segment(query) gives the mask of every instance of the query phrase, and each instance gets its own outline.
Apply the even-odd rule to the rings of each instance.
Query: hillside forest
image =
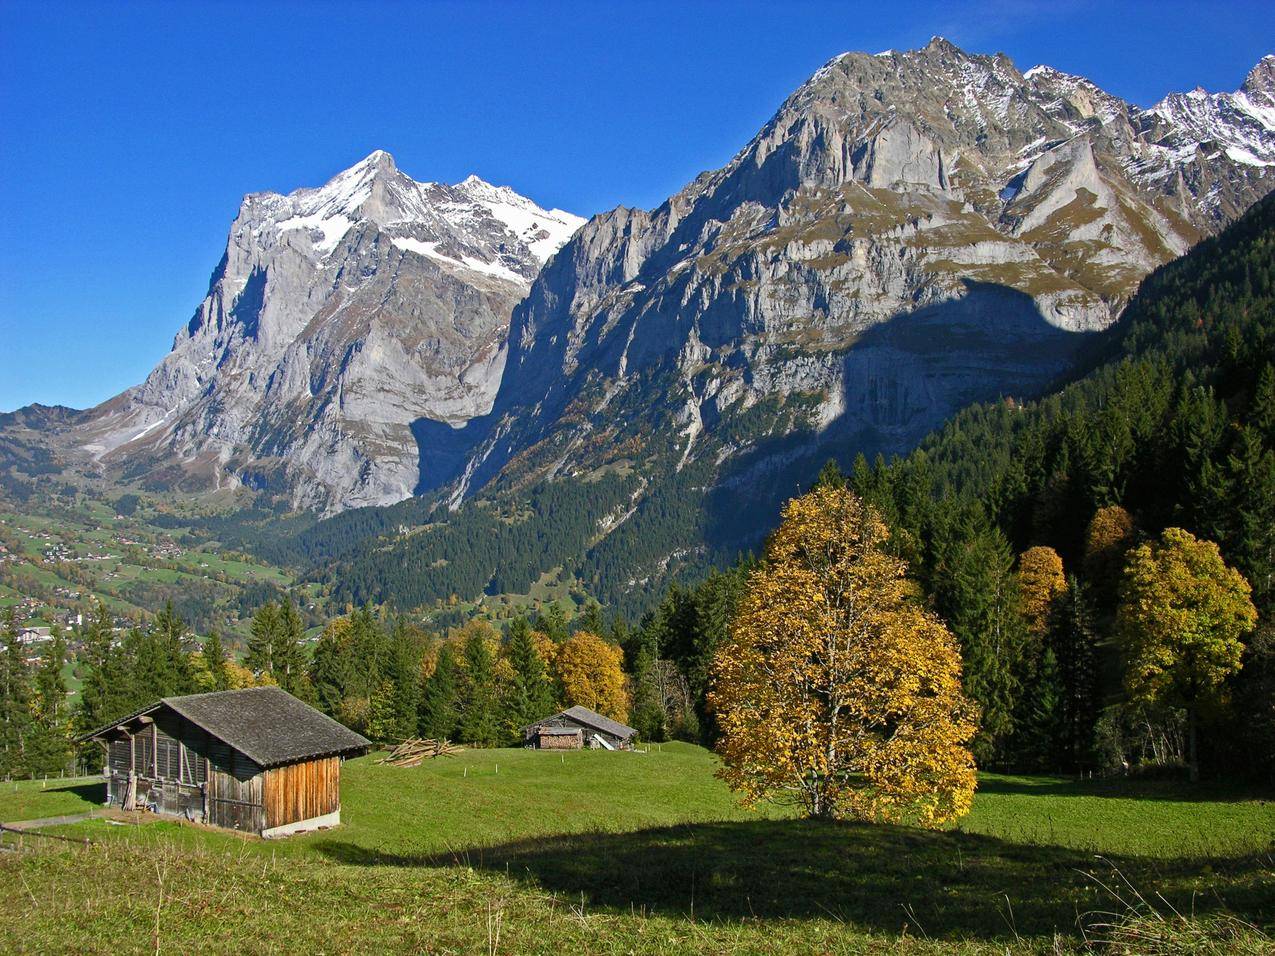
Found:
[[[908,456],[872,461],[848,455],[808,477],[806,502],[851,502],[883,527],[879,548],[909,581],[905,603],[933,616],[954,638],[961,686],[978,712],[970,746],[980,769],[1188,775],[1275,778],[1275,202],[1268,197],[1220,235],[1148,276],[1114,328],[1096,339],[1070,382],[1039,400],[968,407]],[[429,625],[387,604],[350,605],[310,637],[297,600],[288,595],[257,607],[240,655],[216,631],[194,634],[171,604],[122,633],[106,608],[30,653],[11,613],[0,658],[0,775],[56,773],[77,756],[74,737],[167,695],[275,683],[378,742],[419,735],[490,746],[519,744],[521,727],[566,705],[579,704],[634,726],[644,740],[720,741],[722,650],[738,637],[742,609],[785,560],[775,535],[759,555],[743,555],[694,584],[673,584],[639,617],[592,601],[570,619],[554,602],[533,613]],[[558,508],[583,528],[596,518],[588,508]],[[67,659],[72,646],[81,689],[69,696]]]

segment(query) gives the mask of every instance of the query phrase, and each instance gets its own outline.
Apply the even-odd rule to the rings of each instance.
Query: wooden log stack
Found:
[[[408,738],[397,745],[378,762],[401,767],[410,767],[418,765],[425,759],[456,755],[464,749],[446,740],[437,740],[430,738]]]

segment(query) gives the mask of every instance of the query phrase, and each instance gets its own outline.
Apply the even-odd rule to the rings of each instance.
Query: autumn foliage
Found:
[[[1068,589],[1061,558],[1052,547],[1038,546],[1027,550],[1019,558],[1018,577],[1020,596],[1020,609],[1029,632],[1038,640],[1045,634],[1056,602]]]
[[[587,631],[578,631],[556,649],[553,666],[567,704],[584,706],[604,716],[623,722],[628,719],[628,701],[623,670],[623,653],[620,648]]]
[[[1241,669],[1244,647],[1241,638],[1253,629],[1258,619],[1249,584],[1239,572],[1225,565],[1216,543],[1199,539],[1179,528],[1167,528],[1158,539],[1132,550],[1123,578],[1117,628],[1126,657],[1125,685],[1131,699],[1186,708],[1190,724],[1190,766],[1193,778],[1199,772],[1195,749],[1195,719],[1198,708],[1217,699],[1227,678]]]
[[[964,815],[970,807],[976,782],[969,744],[976,730],[975,708],[961,690],[961,662],[956,642],[943,623],[919,604],[904,563],[886,552],[887,530],[879,516],[850,491],[824,485],[785,506],[782,524],[768,543],[765,562],[751,575],[728,639],[716,653],[710,701],[721,729],[722,777],[750,803],[773,796],[797,801],[810,816],[908,822],[936,827]]]

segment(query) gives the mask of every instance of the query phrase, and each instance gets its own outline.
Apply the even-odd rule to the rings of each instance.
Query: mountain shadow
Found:
[[[841,354],[842,384],[839,412],[818,432],[812,429],[764,438],[725,464],[705,502],[706,543],[716,552],[756,545],[763,530],[776,524],[782,502],[808,489],[822,463],[832,457],[847,471],[856,456],[906,454],[959,410],[977,403],[1011,398],[1030,399],[1045,393],[1070,370],[1076,352],[1095,335],[1065,331],[1048,322],[1032,297],[1011,287],[966,279],[964,295],[902,313],[865,331]]]
[[[1267,882],[1270,862],[1253,858],[1187,861],[1158,861],[1103,857],[1058,847],[1017,844],[986,836],[854,823],[760,820],[680,825],[633,832],[566,835],[424,856],[388,854],[336,840],[314,844],[328,858],[350,865],[426,867],[468,866],[511,876],[588,908],[682,916],[699,920],[832,919],[874,932],[991,940],[1078,933],[1087,913],[1118,906],[1102,886],[1131,884],[1150,899],[1157,892],[1182,912],[1201,914],[1228,911],[1260,924],[1275,918],[1275,894]],[[1213,893],[1196,896],[1204,874]]]

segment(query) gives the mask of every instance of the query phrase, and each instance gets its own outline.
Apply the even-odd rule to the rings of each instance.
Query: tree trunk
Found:
[[[1196,709],[1190,706],[1187,710],[1188,724],[1188,765],[1190,782],[1195,783],[1199,781],[1199,771],[1197,750]]]

